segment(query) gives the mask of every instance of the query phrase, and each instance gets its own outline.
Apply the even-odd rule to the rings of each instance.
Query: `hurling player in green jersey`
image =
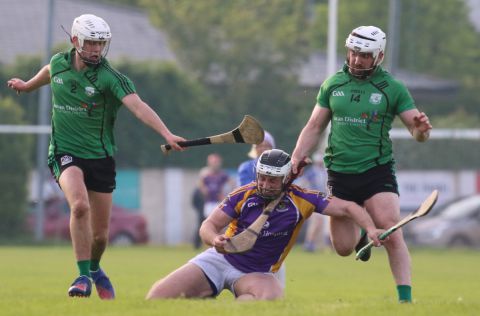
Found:
[[[347,55],[344,67],[322,84],[311,116],[299,136],[292,156],[293,168],[295,172],[299,161],[313,151],[326,127],[331,123],[331,127],[325,152],[324,162],[328,172],[328,184],[334,196],[344,200],[354,201],[365,207],[379,228],[389,228],[399,221],[400,213],[398,187],[396,182],[391,140],[389,134],[394,117],[398,116],[416,141],[423,142],[427,140],[432,127],[426,114],[418,111],[410,94],[405,86],[379,65],[383,61],[386,42],[385,33],[376,26],[361,26],[353,30],[346,40]],[[391,269],[397,288],[400,302],[411,302],[411,276],[410,255],[400,230],[389,237],[385,244]],[[354,250],[348,245],[344,244],[341,235],[349,231],[359,230],[350,220],[331,218],[331,236],[333,245],[339,254],[347,256]],[[369,241],[363,233],[355,250],[357,250]],[[369,260],[370,252],[361,258],[364,262]]]
[[[113,130],[118,111],[122,104],[141,121],[162,136],[176,150],[183,150],[177,143],[186,140],[171,133],[158,115],[138,96],[130,79],[112,68],[105,57],[108,51],[111,36],[110,27],[102,18],[89,14],[84,14],[74,19],[70,41],[74,46],[70,51],[54,55],[49,64],[43,67],[36,75],[26,82],[16,77],[8,81],[8,86],[19,93],[32,91],[50,83],[52,94],[52,131],[49,149],[48,165],[65,195],[71,211],[70,228],[71,237],[79,274],[68,290],[70,296],[90,297],[93,279],[100,299],[113,299],[115,295],[114,289],[109,279],[99,265],[101,257],[107,245],[109,222],[112,205],[112,193],[115,188],[115,163],[112,157],[116,149]]]

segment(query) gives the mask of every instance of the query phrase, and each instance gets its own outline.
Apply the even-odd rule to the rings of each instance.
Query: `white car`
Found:
[[[408,224],[403,228],[405,238],[409,244],[422,246],[443,247],[480,247],[480,194],[463,198],[447,204],[439,209],[433,211],[433,213]]]

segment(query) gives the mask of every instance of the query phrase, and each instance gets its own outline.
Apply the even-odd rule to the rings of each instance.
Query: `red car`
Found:
[[[116,245],[125,245],[146,243],[148,239],[147,227],[145,218],[141,215],[132,213],[121,207],[113,205],[110,221],[109,234],[109,243]],[[45,201],[44,226],[44,237],[50,239],[59,239],[70,240],[70,235],[69,227],[70,211],[67,203],[64,198],[56,198]],[[30,231],[34,231],[35,227],[35,214],[32,212],[27,218],[27,226]]]

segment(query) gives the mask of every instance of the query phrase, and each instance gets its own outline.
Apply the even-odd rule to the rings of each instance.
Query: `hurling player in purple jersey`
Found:
[[[293,246],[299,231],[305,220],[315,211],[324,215],[350,218],[366,231],[377,247],[381,244],[377,237],[383,230],[378,230],[365,210],[357,204],[332,197],[327,197],[318,191],[304,189],[296,185],[285,186],[291,171],[291,163],[290,156],[282,150],[274,149],[263,152],[256,165],[257,181],[235,189],[223,200],[203,223],[200,229],[200,235],[203,241],[211,247],[198,255],[182,266],[154,284],[147,295],[146,299],[177,298],[200,298],[215,297],[224,289],[230,290],[238,300],[271,300],[283,297],[283,289],[275,274]],[[262,212],[264,206],[285,192],[284,197],[276,207],[265,224],[253,248],[244,254],[226,253],[224,248],[229,238],[244,231]],[[353,232],[347,230],[343,233],[345,245],[349,244],[352,252],[359,238],[359,231]]]

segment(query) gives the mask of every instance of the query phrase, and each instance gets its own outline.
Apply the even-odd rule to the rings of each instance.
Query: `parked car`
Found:
[[[141,215],[132,213],[121,207],[113,205],[110,219],[109,238],[109,243],[115,245],[125,245],[146,243],[148,239],[147,227],[145,218]],[[44,227],[43,231],[45,238],[54,239],[59,239],[70,240],[69,222],[70,218],[70,212],[66,199],[56,197],[45,202]],[[32,211],[27,218],[27,228],[32,232],[35,228],[35,215]]]
[[[426,217],[417,220],[409,224],[404,227],[404,235],[407,242],[417,245],[439,247],[480,247],[480,193],[454,201],[445,205]]]

